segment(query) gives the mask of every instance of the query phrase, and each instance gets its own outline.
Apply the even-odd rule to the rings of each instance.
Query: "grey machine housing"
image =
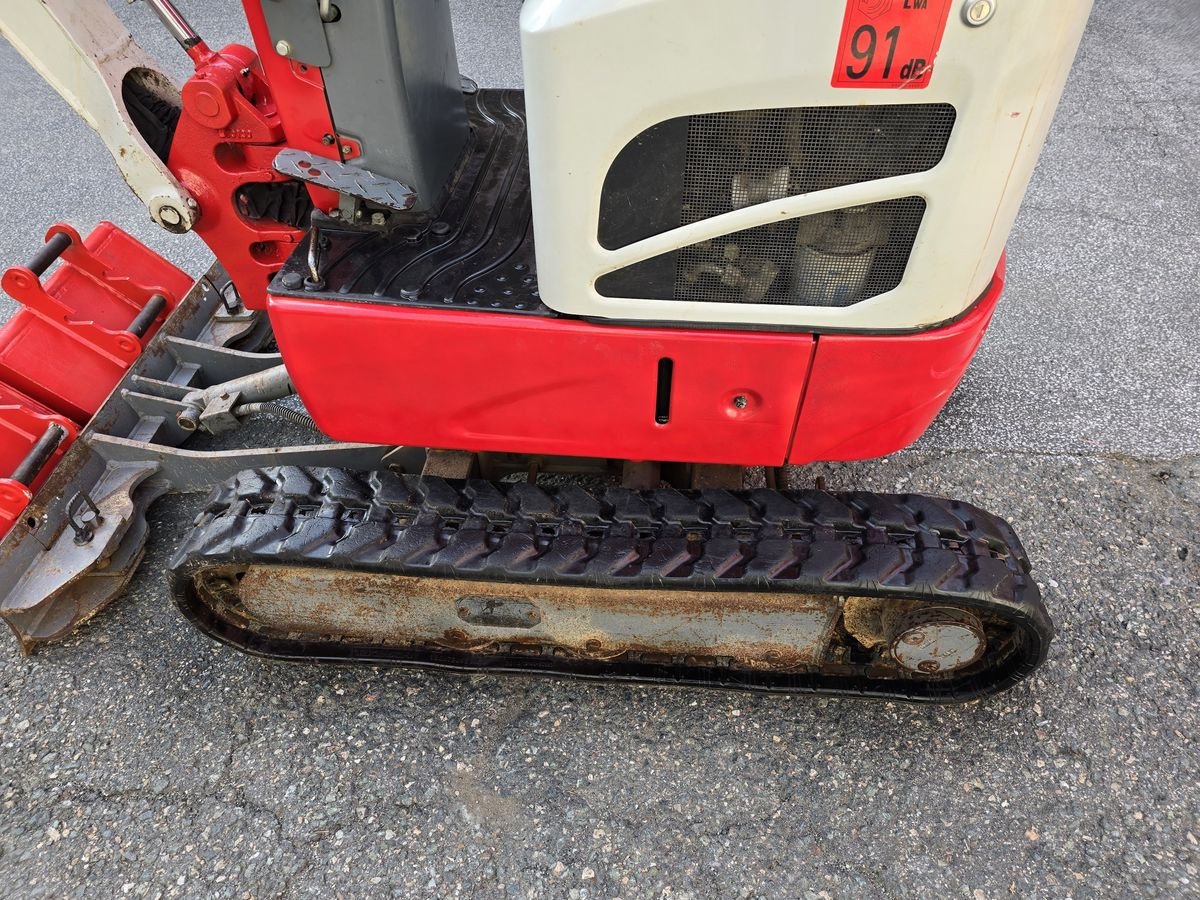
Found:
[[[448,0],[350,0],[331,6],[322,20],[321,5],[311,0],[267,0],[264,9],[271,38],[277,50],[294,59],[321,68],[334,126],[339,136],[353,138],[361,143],[362,154],[354,164],[377,175],[404,183],[417,194],[414,213],[435,214],[443,199],[447,183],[461,157],[470,135],[454,41]]]

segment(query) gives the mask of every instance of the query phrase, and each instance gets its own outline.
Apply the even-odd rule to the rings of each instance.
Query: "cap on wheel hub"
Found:
[[[946,607],[935,607],[915,611],[901,618],[896,628],[891,646],[892,656],[899,665],[910,671],[931,675],[955,671],[969,666],[982,656],[986,648],[986,640],[981,622],[975,615],[965,610]]]

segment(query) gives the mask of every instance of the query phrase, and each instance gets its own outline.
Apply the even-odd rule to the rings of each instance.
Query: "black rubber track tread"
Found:
[[[1006,688],[1033,670],[1044,658],[1053,630],[1018,539],[1006,521],[968,504],[919,495],[884,495],[854,492],[602,489],[401,476],[386,472],[358,474],[336,469],[280,467],[243,472],[212,492],[172,565],[175,596],[185,613],[211,634],[252,652],[286,657],[359,658],[374,662],[393,661],[356,649],[258,643],[201,607],[191,580],[202,569],[224,565],[298,564],[428,576],[600,586],[848,594],[951,603],[1002,618],[1017,628],[1023,648],[1007,668],[956,681],[773,676],[736,672],[693,679],[666,669],[629,677],[578,663],[567,674],[674,682],[700,681],[712,686],[878,696],[919,701],[960,701]],[[492,668],[513,669],[502,661]]]

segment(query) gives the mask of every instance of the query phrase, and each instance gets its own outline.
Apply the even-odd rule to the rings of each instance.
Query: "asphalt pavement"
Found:
[[[0,639],[0,893],[14,897],[875,897],[1188,897],[1200,881],[1200,436],[1200,66],[1200,14],[1194,0],[1137,4],[1100,0],[1010,247],[1009,289],[979,355],[948,408],[914,449],[877,462],[795,470],[791,483],[961,496],[1016,522],[1059,630],[1047,664],[1029,681],[1001,697],[948,709],[592,684],[277,664],[245,657],[206,640],[179,617],[164,589],[163,571],[194,513],[198,497],[172,497],[154,506],[147,558],[127,595],[67,642],[26,658]],[[199,241],[159,233],[121,183],[103,147],[7,45],[0,43],[6,141],[0,143],[0,261],[24,261],[50,223],[114,220],[195,273],[210,259]],[[453,2],[462,70],[485,84],[519,84],[515,0]],[[179,3],[211,43],[243,38],[232,3]],[[113,3],[142,42],[181,76],[187,68],[141,4]]]

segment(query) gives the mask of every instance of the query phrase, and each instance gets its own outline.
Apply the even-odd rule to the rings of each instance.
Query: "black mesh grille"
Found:
[[[787,197],[931,169],[942,159],[957,115],[950,104],[902,104],[898,105],[786,108],[697,115],[668,120],[645,131],[624,148],[610,168],[603,191],[598,237],[604,247],[612,249],[741,208]],[[849,305],[895,287],[902,277],[925,207],[920,198],[905,198],[753,229],[671,253],[604,277],[596,285],[602,295],[722,302],[767,302],[806,305]]]
[[[684,225],[736,209],[789,196],[928,170],[942,159],[955,118],[955,109],[947,103],[918,105],[803,108],[691,116],[689,124],[687,162],[681,221]]]
[[[845,307],[896,288],[902,279],[926,206],[921,197],[906,197],[752,228],[664,254],[600,277],[596,286],[602,296],[729,303],[761,303]]]

